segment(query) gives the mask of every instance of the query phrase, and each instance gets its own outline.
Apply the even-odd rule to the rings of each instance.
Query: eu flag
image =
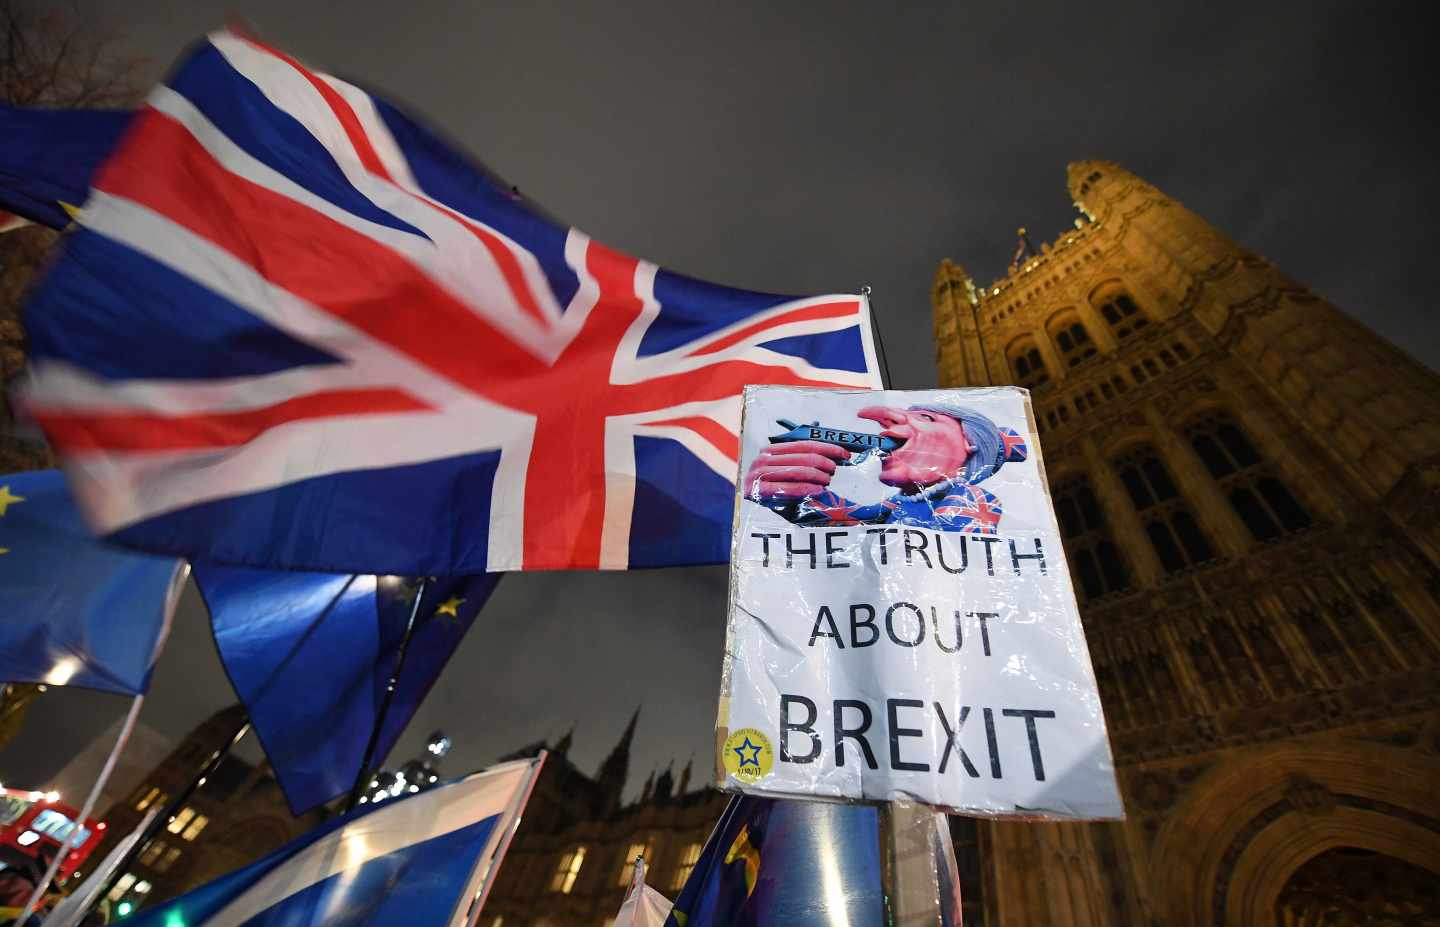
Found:
[[[86,528],[58,470],[48,470],[0,476],[0,681],[70,685],[135,696],[147,688],[156,652],[169,621],[183,574],[181,562],[171,557],[142,555],[110,546],[94,538]]]
[[[869,806],[737,796],[731,800],[674,905],[666,927],[749,927],[753,925],[785,924],[794,927],[830,927],[841,924],[882,924],[885,920],[880,871],[880,848],[877,810]]]
[[[396,577],[256,570],[197,564],[196,581],[211,613],[213,631],[220,658],[266,752],[292,811],[297,815],[350,790],[358,774],[414,603],[415,586]],[[416,613],[416,624],[373,760],[378,764],[391,749],[494,588],[501,573],[429,581]]]
[[[133,112],[90,110],[24,110],[0,105],[0,137],[6,141],[0,147],[0,209],[53,228],[64,228],[70,221],[68,210],[85,203],[92,174],[112,151],[133,116]]]

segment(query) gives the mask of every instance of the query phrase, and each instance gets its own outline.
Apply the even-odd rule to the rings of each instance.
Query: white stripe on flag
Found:
[[[527,781],[536,760],[526,760],[503,764],[449,785],[380,806],[303,849],[203,923],[205,927],[238,927],[285,899],[317,883],[379,857],[450,833],[485,819],[504,814]],[[483,856],[492,856],[499,845],[509,822],[502,820],[491,830]]]

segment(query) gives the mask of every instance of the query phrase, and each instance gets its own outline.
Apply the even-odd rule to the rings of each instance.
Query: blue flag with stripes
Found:
[[[522,809],[540,760],[523,760],[499,765],[446,785],[362,809],[329,822],[254,863],[155,908],[146,909],[125,920],[126,927],[201,927],[224,924],[251,927],[378,927],[456,927],[463,924],[504,854],[505,838]]]

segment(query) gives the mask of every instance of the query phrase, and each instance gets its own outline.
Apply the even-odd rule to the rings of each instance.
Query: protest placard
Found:
[[[1100,702],[1045,476],[1026,390],[1010,387],[920,391],[852,391],[750,386],[745,393],[739,482],[732,553],[728,639],[717,732],[717,779],[723,788],[750,793],[842,799],[919,801],[952,811],[997,816],[1109,819],[1122,814]]]

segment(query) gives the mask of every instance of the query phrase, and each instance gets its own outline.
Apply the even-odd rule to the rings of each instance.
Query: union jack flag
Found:
[[[945,518],[952,529],[967,533],[992,535],[997,533],[1003,510],[999,499],[992,494],[978,487],[966,485],[958,488],[944,499],[941,505],[935,509],[935,514]]]
[[[878,388],[867,303],[861,296],[783,297],[723,288],[668,272],[538,217],[453,150],[383,101],[246,37],[217,32],[151,97],[94,180],[82,222],[27,310],[34,368],[25,404],[62,455],[71,483],[98,531],[133,546],[230,563],[326,571],[422,575],[522,569],[617,568],[726,560],[737,467],[740,392],[747,383]]]
[[[1002,427],[997,430],[1002,443],[1001,454],[1004,461],[1009,462],[1023,461],[1027,459],[1028,451],[1024,437],[1012,428]]]

